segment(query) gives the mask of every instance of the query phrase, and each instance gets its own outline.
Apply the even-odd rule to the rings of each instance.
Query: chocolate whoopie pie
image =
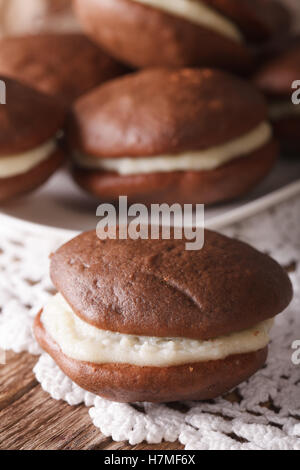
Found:
[[[249,84],[221,71],[206,69],[149,69],[110,82],[82,97],[75,104],[69,120],[67,134],[70,148],[73,155],[75,180],[85,189],[102,200],[116,201],[119,195],[127,195],[130,202],[157,203],[213,203],[230,199],[244,194],[266,176],[273,166],[277,156],[277,147],[272,138],[271,128],[267,121],[267,110],[263,97]]]
[[[275,261],[246,244],[206,230],[204,248],[199,251],[185,251],[185,240],[99,240],[94,232],[84,233],[63,246],[51,257],[51,278],[59,293],[53,297],[36,318],[34,330],[39,344],[51,355],[62,370],[81,387],[107,399],[122,402],[135,402],[139,401],[162,402],[211,399],[225,393],[252,375],[265,363],[273,317],[286,308],[292,297],[292,288],[287,274]]]
[[[270,118],[274,127],[276,137],[280,140],[283,150],[294,153],[300,151],[300,104],[294,104],[292,100],[292,95],[297,91],[293,87],[293,82],[300,79],[300,37],[295,37],[294,40],[285,40],[285,48],[278,46],[278,54],[273,51],[273,57],[266,61],[259,69],[254,78],[254,82],[258,87],[266,96],[269,102],[269,108]],[[300,95],[298,92],[298,100]]]
[[[82,34],[45,34],[7,37],[0,40],[0,73],[19,80],[45,93],[55,96],[68,104],[91,89],[106,81],[124,73],[126,69],[103,51]]]
[[[74,0],[78,17],[86,32],[117,58],[136,67],[163,66],[214,66],[244,72],[250,69],[252,60],[247,41],[264,40],[279,31],[288,28],[289,16],[286,10],[274,0],[122,0]]]
[[[64,154],[58,145],[57,136],[63,127],[65,118],[65,108],[50,97],[12,79],[0,76],[0,80],[6,84],[6,104],[0,104],[0,201],[2,201],[35,189],[47,180],[63,162]]]

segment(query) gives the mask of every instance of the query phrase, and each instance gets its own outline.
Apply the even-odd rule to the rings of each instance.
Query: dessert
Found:
[[[149,69],[116,80],[92,91],[78,100],[74,105],[67,126],[68,145],[74,162],[74,176],[79,185],[101,200],[114,201],[121,195],[127,195],[130,202],[155,203],[216,203],[241,196],[262,180],[272,168],[277,157],[277,146],[273,140],[264,99],[251,85],[224,72],[210,69]]]
[[[25,85],[6,77],[0,76],[1,83],[6,85],[6,104],[0,104],[0,202],[35,189],[45,182],[58,168],[64,160],[64,154],[58,142],[58,137],[63,127],[65,118],[65,108],[55,100]]]
[[[248,42],[264,40],[284,29],[288,28],[289,18],[287,11],[275,1],[255,0],[140,0],[74,0],[75,8],[78,18],[86,32],[115,57],[133,66],[139,67],[160,66],[212,66],[245,73],[251,68],[252,58]]]
[[[281,143],[282,149],[290,153],[297,153],[300,149],[300,44],[300,38],[296,37],[292,39],[286,39],[281,47],[279,43],[277,47],[278,53],[274,47],[271,56],[260,67],[254,78],[254,82],[259,89],[266,95],[269,103],[269,113],[274,129],[275,135]]]
[[[61,247],[51,258],[51,278],[58,292],[36,317],[34,331],[39,344],[51,355],[62,370],[82,388],[108,399],[120,402],[168,402],[180,400],[201,400],[214,398],[225,393],[252,375],[265,363],[273,318],[287,307],[292,297],[292,287],[287,274],[275,261],[246,244],[206,230],[204,249],[197,251],[185,251],[185,240],[100,240],[94,231],[82,234]]]
[[[126,69],[103,51],[82,34],[45,34],[10,37],[0,39],[0,73],[24,82],[30,86],[59,99],[67,104],[71,104],[76,98],[108,80],[123,74]]]

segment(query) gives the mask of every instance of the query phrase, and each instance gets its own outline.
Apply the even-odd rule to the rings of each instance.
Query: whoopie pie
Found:
[[[125,0],[74,0],[78,17],[86,32],[118,59],[137,67],[162,66],[214,66],[244,72],[249,70],[252,60],[247,41],[264,40],[289,26],[289,16],[286,10],[274,0]]]
[[[300,37],[295,37],[294,40],[285,40],[285,47],[278,45],[278,55],[273,50],[273,57],[267,60],[259,69],[254,78],[254,82],[258,87],[266,96],[269,102],[269,112],[276,136],[281,142],[283,150],[293,153],[300,151],[300,104],[293,103],[292,96],[296,91],[295,85],[293,88],[293,83],[300,80]],[[297,100],[299,103],[300,92],[297,93]]]
[[[148,69],[110,82],[82,97],[75,103],[69,118],[67,134],[70,149],[73,155],[75,179],[83,188],[102,200],[116,201],[119,195],[127,195],[130,202],[157,203],[213,203],[234,198],[245,193],[267,175],[273,166],[277,156],[277,147],[272,138],[271,126],[267,121],[267,110],[263,97],[249,84],[224,72],[210,69]]]
[[[0,73],[22,81],[34,88],[60,99],[68,104],[84,93],[106,81],[122,74],[126,69],[82,34],[45,34],[11,37],[6,37],[0,40]]]
[[[265,364],[273,317],[286,308],[292,297],[292,287],[287,274],[275,261],[246,244],[206,230],[204,248],[198,251],[185,251],[185,240],[100,240],[94,231],[82,234],[60,248],[51,258],[51,278],[59,293],[51,299],[35,320],[35,335],[42,348],[50,354],[65,374],[84,389],[111,400],[121,402],[135,402],[139,401],[162,402],[211,399],[225,393],[252,375]]]
[[[63,128],[65,117],[65,108],[58,102],[50,97],[12,79],[0,75],[3,92],[6,86],[6,104],[0,104],[0,201],[2,201],[35,189],[47,180],[63,162],[64,155],[58,144],[58,134]]]

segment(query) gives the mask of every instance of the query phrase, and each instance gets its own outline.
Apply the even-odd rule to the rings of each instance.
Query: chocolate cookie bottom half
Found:
[[[213,204],[233,199],[242,196],[252,189],[270,173],[278,157],[278,145],[273,139],[268,144],[246,156],[240,157],[213,170],[185,171],[176,171],[146,174],[124,175],[114,172],[88,169],[73,165],[72,173],[75,180],[80,187],[97,198],[106,201],[117,201],[120,195],[127,195],[129,202],[137,202],[149,204],[162,203],[172,204],[175,202],[183,204],[194,204],[198,203]]]
[[[46,331],[42,323],[40,313],[35,322],[35,333],[40,345],[46,350],[59,366],[61,370],[82,388],[111,401],[124,402],[170,402],[188,400],[202,400],[213,399],[226,393],[242,382],[246,380],[261,368],[266,362],[268,347],[250,353],[234,355],[218,360],[192,363],[174,366],[164,367],[138,366],[130,364],[116,364],[111,363],[99,364],[76,360],[64,354],[59,346]]]

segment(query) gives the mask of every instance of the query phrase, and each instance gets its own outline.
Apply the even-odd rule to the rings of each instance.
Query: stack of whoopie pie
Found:
[[[277,151],[271,133],[265,106],[261,98],[251,86],[216,69],[220,68],[244,74],[252,72],[254,61],[253,46],[265,42],[289,28],[290,18],[286,9],[275,0],[74,0],[75,10],[84,29],[96,44],[81,33],[63,34],[47,33],[0,39],[0,73],[49,95],[69,108],[75,103],[69,115],[67,138],[70,147],[74,178],[78,184],[99,199],[115,201],[119,195],[127,195],[132,202],[144,202],[217,203],[243,195],[266,176],[275,162]],[[128,66],[147,69],[118,80],[119,76],[129,73]],[[203,67],[193,70],[189,67]]]
[[[7,87],[7,105],[0,106],[0,201],[39,187],[64,161],[58,138],[63,128],[75,180],[82,188],[103,201],[116,201],[120,195],[128,195],[129,202],[156,203],[215,203],[241,196],[262,180],[271,170],[278,154],[264,97],[252,84],[218,68],[245,74],[252,72],[253,62],[252,44],[261,44],[289,26],[289,14],[276,0],[74,0],[79,20],[96,44],[82,34],[48,34],[1,39],[0,44],[0,70]],[[51,277],[58,292],[37,316],[34,329],[38,341],[67,375],[84,389],[109,399],[122,402],[139,401],[155,402],[208,399],[221,395],[255,373],[265,363],[273,318],[287,307],[292,297],[292,288],[288,276],[275,261],[245,244],[206,230],[204,248],[198,251],[186,251],[185,240],[100,240],[95,232],[84,233],[62,247],[51,258]],[[285,71],[273,86],[267,68],[259,73],[255,81],[264,92],[285,98],[293,60],[285,59]],[[145,69],[126,74],[129,66]]]
[[[51,277],[59,293],[50,300],[35,321],[35,335],[42,348],[48,352],[67,375],[84,389],[111,400],[122,402],[148,401],[153,402],[168,402],[180,400],[200,400],[213,398],[225,393],[249,377],[262,367],[266,359],[272,318],[288,306],[292,296],[292,288],[287,274],[275,261],[245,244],[210,231],[205,231],[205,245],[200,251],[185,251],[185,240],[99,240],[95,231],[82,234],[62,247],[51,257]]]
[[[251,86],[215,69],[221,68],[244,73],[249,72],[254,64],[251,46],[263,44],[289,29],[291,17],[282,4],[272,0],[124,0],[74,0],[77,16],[87,34],[117,59],[132,66],[147,69],[96,88],[78,100],[73,107],[68,124],[67,138],[73,162],[73,172],[76,182],[84,189],[101,200],[116,201],[119,195],[127,195],[131,202],[158,203],[217,203],[243,195],[263,179],[273,167],[278,151],[273,139],[268,113],[262,98]],[[192,70],[190,66],[203,67]]]
[[[1,122],[0,141],[0,200],[5,200],[35,189],[47,180],[62,163],[62,150],[57,147],[57,135],[63,131],[68,108],[76,98],[104,82],[125,73],[128,69],[109,56],[82,34],[41,34],[12,37],[5,37],[0,40],[0,73],[6,88],[6,104],[0,105],[0,118]]]

